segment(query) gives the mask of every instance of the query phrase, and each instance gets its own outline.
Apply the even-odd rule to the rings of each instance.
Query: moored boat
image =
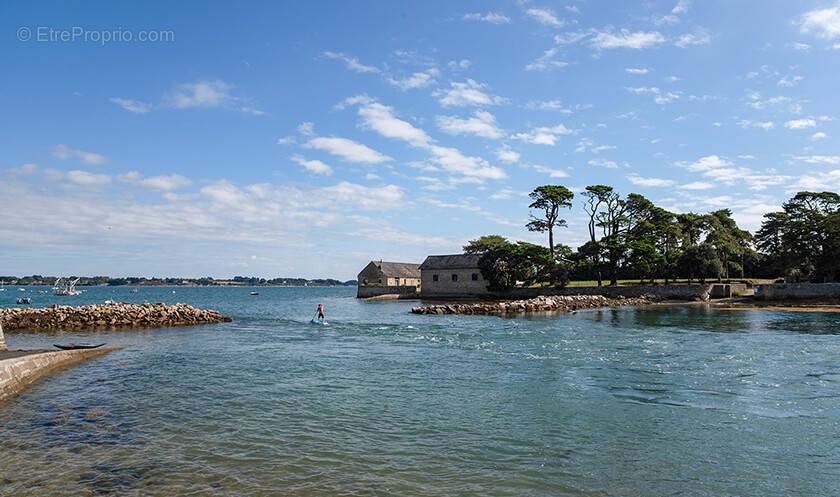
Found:
[[[54,346],[60,349],[64,350],[87,349],[91,349],[100,347],[106,345],[103,343],[99,344],[77,343],[69,343],[65,344],[54,344]]]

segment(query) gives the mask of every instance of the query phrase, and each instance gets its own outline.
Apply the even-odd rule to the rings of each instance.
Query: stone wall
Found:
[[[542,296],[526,300],[522,300],[460,304],[446,304],[412,308],[412,312],[416,314],[472,314],[495,315],[511,315],[540,312],[572,312],[582,309],[625,306],[635,306],[652,304],[652,300],[646,297],[632,298],[619,297],[615,298],[608,298],[601,295],[582,295],[566,296],[556,295],[554,296]]]
[[[2,322],[0,322],[0,352],[8,350],[7,347],[3,333]]]
[[[486,290],[487,283],[478,268],[468,268],[464,269],[421,269],[421,297],[426,298],[453,297],[465,297],[486,295],[490,292]],[[452,275],[457,275],[457,281],[452,281]],[[438,275],[438,281],[434,281],[434,275]],[[473,280],[473,274],[477,275],[477,279]]]
[[[61,351],[38,353],[2,360],[0,360],[0,401],[4,400],[19,393],[27,387],[61,368],[67,367],[121,348],[122,347]]]
[[[357,298],[369,298],[387,295],[393,295],[398,297],[396,298],[418,298],[417,287],[413,286],[380,286],[368,285],[370,286],[359,285],[357,289]]]
[[[756,285],[755,290],[755,297],[762,299],[807,299],[830,298],[840,298],[840,283],[779,283],[777,284]]]
[[[723,298],[729,298],[735,296],[735,294],[743,295],[747,289],[746,284],[742,283],[729,283],[725,284],[712,284],[709,292],[712,299]]]
[[[89,330],[134,327],[150,328],[228,322],[232,321],[232,317],[220,315],[216,310],[203,310],[181,303],[171,305],[157,304],[93,305],[75,307],[54,305],[44,308],[12,308],[0,309],[0,321],[4,322],[6,332],[16,330]]]

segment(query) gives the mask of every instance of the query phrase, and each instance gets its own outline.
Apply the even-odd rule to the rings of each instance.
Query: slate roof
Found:
[[[478,268],[478,261],[481,255],[475,254],[455,254],[453,255],[438,255],[428,256],[420,266],[421,271],[426,269],[433,270],[460,269],[467,269]]]
[[[412,263],[391,262],[383,261],[371,261],[388,277],[411,278],[420,278],[420,265]]]

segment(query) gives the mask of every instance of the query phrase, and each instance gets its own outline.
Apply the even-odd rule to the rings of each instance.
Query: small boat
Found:
[[[23,288],[18,288],[19,291],[24,292],[27,290]]]
[[[106,305],[117,305],[117,302],[111,299],[107,299],[109,300],[105,300],[104,303]]]
[[[135,287],[135,289],[131,289],[130,292],[131,293],[138,293],[138,291]]]
[[[58,278],[55,283],[53,289],[53,296],[74,296],[79,295],[83,292],[75,289],[75,286],[81,278],[77,278],[64,284],[60,287],[59,284],[63,278]]]
[[[16,303],[19,304],[27,304],[25,305],[31,304],[31,298],[27,297],[21,297],[16,299]]]
[[[87,349],[92,349],[100,347],[106,345],[103,343],[99,344],[77,343],[69,343],[65,344],[54,344],[54,346],[60,349],[64,350]]]
[[[258,295],[260,294],[256,291],[252,291],[251,293],[250,291],[250,295]]]

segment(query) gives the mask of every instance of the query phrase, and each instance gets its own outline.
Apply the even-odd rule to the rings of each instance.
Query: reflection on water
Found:
[[[840,419],[840,376],[836,372],[838,315],[760,311],[718,311],[704,306],[580,311],[575,314],[506,318],[475,316],[417,316],[409,313],[412,302],[361,302],[349,297],[354,289],[262,289],[256,298],[245,288],[188,288],[139,290],[94,288],[78,302],[118,300],[182,301],[236,315],[236,322],[186,328],[102,333],[103,341],[127,348],[57,374],[0,408],[0,495],[553,495],[836,495],[840,449],[835,436]],[[39,335],[8,335],[11,347],[46,347],[54,337]],[[317,303],[324,303],[330,326],[307,325]]]

